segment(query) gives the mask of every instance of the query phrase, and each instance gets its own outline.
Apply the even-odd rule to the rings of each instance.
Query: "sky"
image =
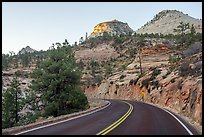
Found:
[[[109,21],[115,19],[126,23],[135,31],[145,24],[146,22],[151,20],[157,13],[163,10],[176,10],[181,11],[185,14],[198,19],[202,19],[202,2],[2,2],[2,53],[6,54],[13,50],[17,54],[23,47],[29,46],[34,49],[39,51],[42,50],[48,50],[52,43],[60,42],[61,44],[66,38],[71,45],[75,42],[79,42],[80,37],[85,37],[87,31],[89,36],[93,30],[94,26],[102,22]]]

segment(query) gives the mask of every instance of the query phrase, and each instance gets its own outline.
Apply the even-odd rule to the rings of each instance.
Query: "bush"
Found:
[[[132,85],[133,83],[133,79],[131,79],[129,83],[129,85]]]
[[[168,76],[166,75],[162,76],[162,78],[164,79]]]
[[[139,79],[138,77],[137,79],[135,79],[133,80],[133,84],[136,85]]]
[[[201,45],[197,43],[198,44],[193,44],[188,47],[187,49],[183,51],[183,55],[184,57],[188,57],[197,53],[202,52],[202,45]]]
[[[152,77],[159,75],[161,72],[162,71],[158,69],[154,69],[152,73]]]
[[[103,79],[103,77],[99,75],[96,75],[94,79],[95,82],[97,83],[101,83],[101,82]]]
[[[189,75],[189,74],[191,71],[191,69],[188,63],[184,62],[186,63],[182,63],[179,69],[179,73],[181,76],[185,76]]]
[[[142,87],[146,87],[147,88],[149,84],[150,80],[151,79],[144,79],[146,80],[142,80]]]
[[[127,76],[125,75],[121,75],[119,79],[120,79],[120,80],[125,78]]]
[[[178,56],[171,56],[170,54],[169,59],[169,63],[174,63],[178,62],[181,58]]]
[[[153,82],[152,80],[152,85],[154,85],[158,90],[159,84],[158,80],[154,80]]]
[[[23,116],[23,117],[19,119],[19,121],[16,126],[20,126],[25,125],[36,122],[36,120],[40,117],[40,113],[32,114],[34,113],[28,112],[26,116]]]
[[[110,84],[113,84],[113,81],[110,81]]]

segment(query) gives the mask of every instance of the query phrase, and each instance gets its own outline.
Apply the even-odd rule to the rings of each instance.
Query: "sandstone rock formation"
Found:
[[[101,85],[94,86],[82,87],[88,97],[96,98],[117,99],[126,99],[131,100],[142,101],[151,103],[159,105],[161,107],[167,107],[177,113],[187,116],[201,125],[202,125],[202,68],[199,68],[198,75],[196,74],[185,76],[181,76],[178,69],[171,70],[172,65],[168,63],[169,55],[174,54],[167,46],[163,45],[158,45],[151,47],[143,47],[141,52],[142,60],[142,66],[144,69],[145,75],[139,76],[140,75],[138,66],[139,62],[136,55],[135,60],[126,67],[126,70],[116,73],[112,74],[108,79],[102,81]],[[201,54],[199,53],[185,59],[183,62],[191,62],[188,64],[196,64],[196,62],[202,62]],[[155,70],[160,71],[157,75],[155,72]],[[144,97],[141,93],[142,89],[144,92]],[[179,64],[173,67],[179,67]],[[144,83],[148,84],[145,86],[141,86],[145,84]],[[197,69],[194,67],[190,69]]]
[[[127,23],[124,23],[120,21],[116,20],[112,20],[112,21],[103,22],[98,24],[98,25],[95,26],[93,31],[89,37],[89,38],[98,37],[96,36],[101,36],[106,32],[111,35],[117,35],[126,34],[124,35],[128,34],[132,34],[133,32],[133,30],[129,27]]]
[[[92,60],[98,61],[98,62],[110,60],[111,58],[115,58],[119,56],[119,55],[111,45],[111,43],[105,43],[107,44],[103,43],[105,44],[99,44],[95,47],[91,49],[90,48],[86,48],[75,51],[75,58],[77,59],[77,63],[80,59],[81,60],[84,62],[88,62]]]
[[[175,32],[173,30],[181,23],[179,22],[189,23],[190,25],[190,27],[193,23],[196,31],[197,32],[202,33],[202,20],[198,19],[196,19],[188,15],[176,10],[164,10],[155,15],[155,16],[152,20],[148,22],[143,26],[137,30],[136,29],[136,33],[143,34],[147,33],[149,34],[153,33],[169,34],[175,34]]]

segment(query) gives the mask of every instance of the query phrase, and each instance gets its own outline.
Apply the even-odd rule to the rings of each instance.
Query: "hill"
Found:
[[[30,46],[26,46],[26,47],[21,49],[18,53],[19,54],[32,53],[36,51],[35,49],[30,48]]]
[[[98,24],[95,26],[93,31],[89,37],[90,38],[91,38],[104,35],[104,33],[107,33],[111,35],[118,35],[125,34],[123,35],[132,34],[133,32],[133,31],[129,26],[127,23],[124,23],[120,21],[116,20],[112,20],[112,21],[103,22]]]
[[[202,20],[198,19],[196,19],[182,12],[175,10],[164,10],[155,15],[153,19],[137,30],[136,29],[136,33],[143,34],[147,33],[149,34],[153,33],[169,34],[175,34],[175,32],[173,30],[181,23],[179,22],[189,23],[190,25],[190,27],[193,23],[196,31],[197,32],[202,33]]]

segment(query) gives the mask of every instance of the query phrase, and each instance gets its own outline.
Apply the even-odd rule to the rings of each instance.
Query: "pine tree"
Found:
[[[185,23],[181,22],[180,23],[177,27],[178,28],[174,29],[174,32],[176,32],[181,35],[181,42],[182,48],[184,43],[184,38],[187,30],[190,28],[189,23]]]
[[[17,77],[16,77],[12,80],[11,84],[11,88],[10,86],[6,91],[3,92],[2,101],[2,128],[5,128],[12,127],[18,124],[19,119],[19,115],[18,114],[22,108],[23,106],[22,93],[19,87],[19,83],[17,79]]]
[[[27,53],[19,55],[20,59],[21,57],[21,62],[24,67],[28,67],[29,64],[31,60],[30,55],[30,53]]]
[[[81,109],[85,109],[88,105],[88,103],[87,99],[85,95],[80,89],[79,87],[81,75],[81,71],[79,67],[78,67],[73,53],[70,45],[66,46],[58,47],[56,49],[52,49],[48,51],[48,57],[40,64],[38,69],[34,71],[34,75],[33,75],[35,79],[32,84],[31,88],[37,93],[41,94],[41,100],[44,106],[44,111],[43,115],[46,116],[58,116],[62,114],[67,114]]]
[[[194,35],[196,34],[196,31],[194,25],[193,23],[190,29],[191,34]]]
[[[7,68],[8,68],[10,63],[10,59],[9,54],[2,54],[2,70],[7,70]]]

